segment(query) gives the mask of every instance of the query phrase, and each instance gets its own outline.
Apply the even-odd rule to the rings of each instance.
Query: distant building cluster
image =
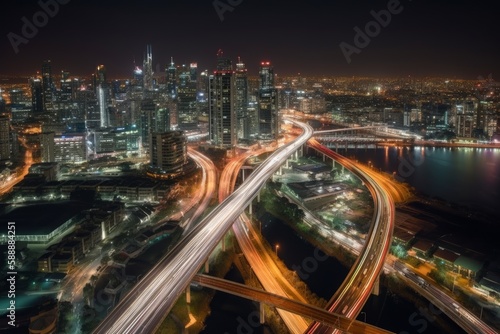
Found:
[[[173,59],[163,68],[154,65],[152,47],[148,44],[142,65],[133,64],[129,79],[115,80],[110,79],[105,65],[98,65],[90,78],[75,77],[63,69],[57,76],[53,70],[53,63],[49,60],[43,61],[40,72],[30,78],[28,84],[12,85],[0,93],[0,161],[22,160],[24,149],[31,149],[35,162],[81,163],[107,156],[127,155],[150,156],[148,175],[160,178],[178,174],[188,162],[186,146],[191,136],[207,140],[208,145],[230,151],[238,145],[260,140],[271,141],[278,139],[280,128],[279,114],[280,102],[280,93],[273,67],[269,61],[261,62],[257,78],[249,77],[246,66],[239,57],[236,65],[219,50],[213,72],[208,70],[199,71],[197,62],[177,65]],[[325,104],[311,102],[306,108],[319,112]]]

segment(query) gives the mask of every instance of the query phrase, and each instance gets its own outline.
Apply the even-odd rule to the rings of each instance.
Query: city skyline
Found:
[[[272,60],[278,76],[298,75],[363,76],[440,76],[452,78],[473,79],[498,73],[499,66],[497,62],[498,48],[491,38],[499,28],[494,23],[494,11],[489,4],[472,5],[471,0],[452,3],[448,1],[431,2],[383,1],[368,4],[352,3],[323,4],[317,1],[294,4],[279,2],[235,2],[215,1],[199,2],[195,5],[174,1],[167,4],[152,0],[144,2],[130,1],[103,4],[75,0],[71,1],[27,1],[20,4],[9,4],[3,13],[1,23],[3,57],[0,67],[1,75],[33,75],[39,70],[42,59],[51,59],[56,72],[63,69],[80,76],[90,75],[97,65],[105,64],[111,77],[130,77],[135,64],[142,64],[146,44],[153,47],[153,71],[158,67],[164,70],[172,56],[176,64],[198,62],[201,69],[214,69],[216,64],[216,51],[221,48],[232,61],[240,57],[252,75],[256,74],[261,60]],[[33,24],[34,20],[39,20],[35,31],[23,30],[24,25]],[[369,34],[367,41],[357,34]],[[384,16],[391,9],[390,17]]]

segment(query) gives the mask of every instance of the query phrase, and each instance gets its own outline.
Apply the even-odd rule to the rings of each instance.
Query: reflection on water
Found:
[[[365,163],[371,162],[375,167],[391,174],[396,173],[397,178],[408,183],[420,192],[429,196],[436,197],[452,202],[473,207],[496,217],[500,219],[500,212],[497,207],[500,199],[500,149],[442,148],[403,148],[387,147],[378,149],[338,151],[343,155],[354,158]]]

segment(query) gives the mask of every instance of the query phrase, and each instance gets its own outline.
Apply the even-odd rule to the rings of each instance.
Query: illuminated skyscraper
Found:
[[[147,45],[146,55],[145,56],[143,64],[144,80],[144,89],[149,90],[153,90],[154,87],[153,82],[153,72],[152,53],[152,49],[151,45]]]
[[[166,71],[167,92],[168,92],[169,97],[174,98],[176,98],[177,94],[177,72],[173,59],[173,57],[171,57],[171,62]]]
[[[209,131],[212,144],[220,148],[231,149],[237,144],[237,139],[235,101],[235,75],[229,59],[223,57],[222,51],[219,49],[218,56],[217,69],[209,78],[209,117],[210,127]]]
[[[100,122],[100,127],[103,128],[107,127],[110,125],[108,109],[107,104],[107,94],[108,96],[107,88],[106,86],[102,84],[98,86],[98,102],[99,106]]]
[[[51,60],[45,60],[42,65],[42,79],[43,101],[43,111],[50,113],[54,111],[54,92],[55,88],[53,82],[51,64]]]
[[[31,92],[32,104],[32,110],[34,114],[38,114],[43,112],[44,111],[43,104],[43,92],[42,83],[40,79],[36,78],[31,78],[30,83]]]
[[[262,139],[268,139],[272,140],[277,139],[279,132],[278,105],[278,97],[277,90],[274,86],[274,72],[273,68],[269,62],[261,62],[261,66],[259,72],[260,77],[258,99],[259,137]]]
[[[103,128],[110,126],[108,107],[109,91],[109,87],[106,78],[106,71],[104,65],[99,65],[95,74],[94,75],[94,87],[96,94],[98,102],[100,118],[100,127]]]
[[[170,174],[182,172],[184,166],[187,162],[187,140],[182,131],[169,131],[162,133],[152,133],[150,137],[150,172],[154,173],[156,177],[161,177],[162,174]]]
[[[236,90],[235,97],[235,106],[237,118],[237,134],[238,138],[249,139],[250,133],[250,127],[249,120],[247,112],[248,104],[248,84],[247,69],[245,68],[245,64],[241,62],[240,58],[238,56],[238,63],[236,64],[235,81]]]
[[[10,120],[8,116],[6,115],[0,115],[0,160],[9,160],[10,158],[11,153],[10,146]]]
[[[179,127],[184,130],[188,130],[193,128],[197,128],[197,118],[198,114],[197,97],[197,83],[196,64],[191,62],[189,69],[186,65],[183,65],[177,69],[178,76],[177,99],[177,110]]]

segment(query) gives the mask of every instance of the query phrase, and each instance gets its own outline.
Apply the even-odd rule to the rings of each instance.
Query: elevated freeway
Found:
[[[96,334],[108,333],[112,334],[139,333],[153,333],[171,309],[176,301],[190,283],[197,272],[203,265],[211,253],[239,215],[257,195],[259,191],[264,184],[287,158],[303,146],[312,135],[313,131],[311,127],[303,123],[291,121],[304,132],[293,141],[276,150],[264,163],[257,167],[244,184],[229,196],[197,225],[167,254],[146,274],[99,325],[95,330]]]

